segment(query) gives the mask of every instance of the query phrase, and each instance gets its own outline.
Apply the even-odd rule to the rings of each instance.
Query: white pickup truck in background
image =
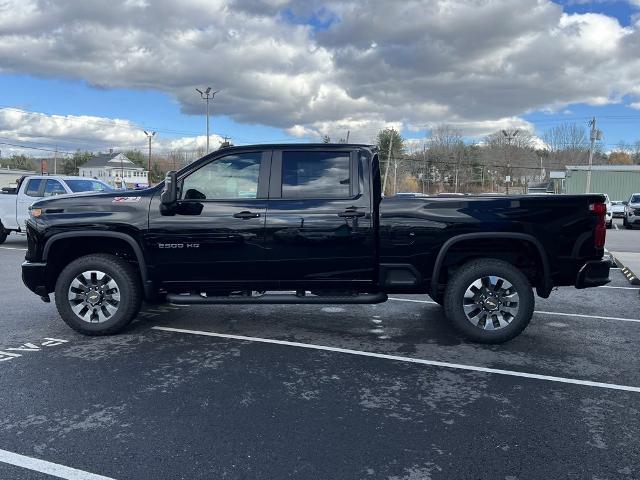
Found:
[[[34,202],[42,198],[57,195],[66,195],[86,192],[113,191],[112,187],[101,181],[89,178],[73,176],[28,176],[20,179],[15,189],[4,189],[0,197],[0,245],[4,242],[10,233],[24,231],[25,222],[29,215],[29,206]]]

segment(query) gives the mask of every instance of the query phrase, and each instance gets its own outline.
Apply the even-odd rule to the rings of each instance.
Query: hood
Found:
[[[37,200],[32,205],[33,208],[47,208],[53,206],[57,207],[68,206],[75,206],[107,203],[116,199],[131,199],[136,198],[140,199],[144,197],[150,197],[155,193],[155,188],[140,190],[123,190],[107,192],[86,192],[58,195]]]

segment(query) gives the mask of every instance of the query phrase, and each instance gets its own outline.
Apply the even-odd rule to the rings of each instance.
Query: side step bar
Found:
[[[266,294],[258,296],[205,296],[197,294],[167,294],[167,301],[176,304],[288,304],[372,304],[385,302],[389,297],[383,293],[376,293],[374,294],[365,294],[338,296],[306,296],[291,294]]]

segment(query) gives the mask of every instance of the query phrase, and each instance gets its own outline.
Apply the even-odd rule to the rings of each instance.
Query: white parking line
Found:
[[[27,251],[27,249],[25,248],[12,247],[0,246],[0,249],[12,250]]]
[[[598,287],[599,288],[620,289],[631,290],[640,290],[640,288],[638,287],[629,287],[611,286],[605,286],[607,285]]]
[[[576,379],[544,375],[515,371],[437,361],[392,355],[311,344],[263,338],[243,336],[202,331],[155,326],[151,329],[170,332],[246,341],[279,345],[326,351],[368,357],[447,368],[495,374],[556,382],[631,392],[640,393],[640,387],[613,384]]]
[[[636,323],[640,323],[640,319],[634,319],[617,317],[599,316],[581,314],[567,313],[556,312],[540,311],[534,311],[534,313],[547,315],[551,315],[573,317],[577,317],[593,319],[598,319],[619,321],[632,322]]]
[[[595,319],[622,321],[640,323],[640,319],[636,319],[616,317],[601,316],[589,315],[573,313],[553,312],[545,311],[535,311],[533,312],[539,314],[577,317]],[[437,304],[436,302],[424,300],[406,299],[401,298],[389,297],[389,300],[398,301],[421,303],[428,304]]]
[[[421,303],[430,304],[437,304],[437,302],[433,301],[424,300],[410,299],[399,298],[393,297],[389,297],[388,300],[398,301],[405,302]]]
[[[619,230],[619,228],[617,224],[618,223],[613,222],[613,224],[615,228],[615,230]]]
[[[46,474],[52,476],[68,480],[115,480],[112,478],[94,474],[73,468],[50,462],[18,454],[0,449],[0,462],[11,465]]]

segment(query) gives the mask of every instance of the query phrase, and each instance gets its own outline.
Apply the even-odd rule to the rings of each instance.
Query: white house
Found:
[[[103,181],[117,188],[149,187],[149,178],[148,171],[134,163],[122,153],[111,153],[98,155],[91,158],[79,168],[79,175],[84,177],[95,178]],[[124,180],[124,187],[122,184]]]

